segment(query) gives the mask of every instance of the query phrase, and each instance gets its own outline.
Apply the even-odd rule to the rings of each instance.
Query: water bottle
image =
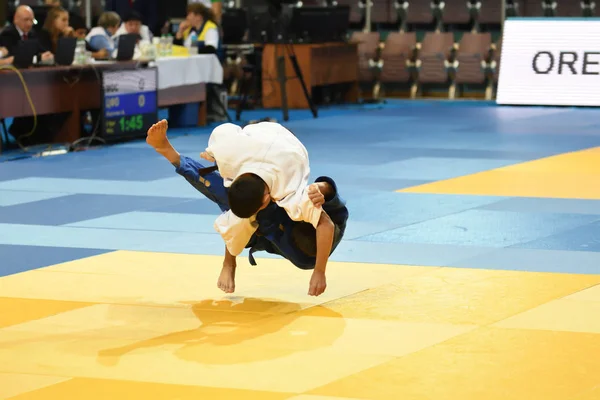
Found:
[[[196,32],[195,31],[191,33],[190,37],[191,47],[193,47],[197,46],[198,36]]]
[[[76,47],[74,60],[75,58],[75,63],[81,65],[86,64],[87,61],[86,56],[86,49],[85,40],[81,39],[78,39]]]
[[[166,34],[162,34],[160,39],[159,48],[159,57],[163,57],[167,56],[167,43]]]
[[[168,56],[172,56],[173,54],[173,36],[170,34],[169,33],[166,37],[166,49],[167,47],[166,54]]]

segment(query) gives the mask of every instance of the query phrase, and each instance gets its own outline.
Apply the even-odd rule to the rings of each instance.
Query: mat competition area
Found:
[[[321,297],[306,296],[311,271],[302,271],[280,258],[256,252],[258,266],[250,266],[245,256],[239,258],[235,293],[226,296],[216,286],[225,245],[212,226],[220,210],[190,187],[163,158],[141,141],[64,155],[0,162],[0,399],[240,399],[339,400],[346,399],[475,400],[600,400],[600,113],[595,109],[496,106],[486,102],[389,101],[380,107],[324,108],[316,120],[306,111],[293,112],[287,124],[309,149],[313,179],[324,174],[334,177],[350,211],[349,229],[327,268],[328,288]],[[205,149],[210,128],[171,131],[173,145],[183,154],[195,158]]]

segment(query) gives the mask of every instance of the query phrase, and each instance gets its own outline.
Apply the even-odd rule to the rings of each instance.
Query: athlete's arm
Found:
[[[326,288],[326,280],[325,273],[327,264],[332,247],[335,229],[334,223],[332,221],[325,211],[321,211],[320,217],[316,229],[316,234],[317,250],[315,267],[310,282],[308,295],[318,296],[324,292]]]

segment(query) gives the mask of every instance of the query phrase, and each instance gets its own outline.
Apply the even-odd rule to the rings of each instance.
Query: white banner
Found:
[[[505,21],[503,35],[497,98],[497,104],[532,105],[600,106],[600,19],[584,18],[510,18]]]
[[[103,86],[106,95],[126,94],[133,93],[148,92],[157,90],[157,72],[156,68],[150,68],[146,69],[122,70],[107,71],[103,72]]]

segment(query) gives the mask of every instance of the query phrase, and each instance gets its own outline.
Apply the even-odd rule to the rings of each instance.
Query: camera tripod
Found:
[[[280,41],[270,41],[269,45],[273,47],[275,63],[280,90],[283,121],[289,121],[289,113],[287,91],[286,84],[289,79],[299,79],[300,83],[302,87],[304,96],[314,118],[318,117],[317,109],[308,91],[302,72],[300,68],[293,48],[293,44],[289,43],[285,40]],[[257,55],[257,59],[251,71],[250,83],[243,85],[241,89],[242,99],[237,107],[236,114],[236,120],[239,121],[244,106],[245,106],[249,88],[257,85],[253,84],[258,80],[258,75],[262,69],[262,64],[259,69],[259,58],[262,59],[262,51]],[[288,78],[286,72],[286,57],[288,58],[294,70],[295,76],[291,78]]]
[[[300,68],[293,48],[293,44],[286,44],[274,45],[275,56],[277,72],[277,78],[279,82],[283,117],[284,121],[289,121],[289,114],[287,92],[286,86],[288,78],[286,74],[286,67],[285,62],[286,54],[290,61],[295,73],[295,78],[299,79],[300,83],[302,87],[304,96],[314,118],[318,118],[318,113],[316,108],[308,91],[302,72]]]

